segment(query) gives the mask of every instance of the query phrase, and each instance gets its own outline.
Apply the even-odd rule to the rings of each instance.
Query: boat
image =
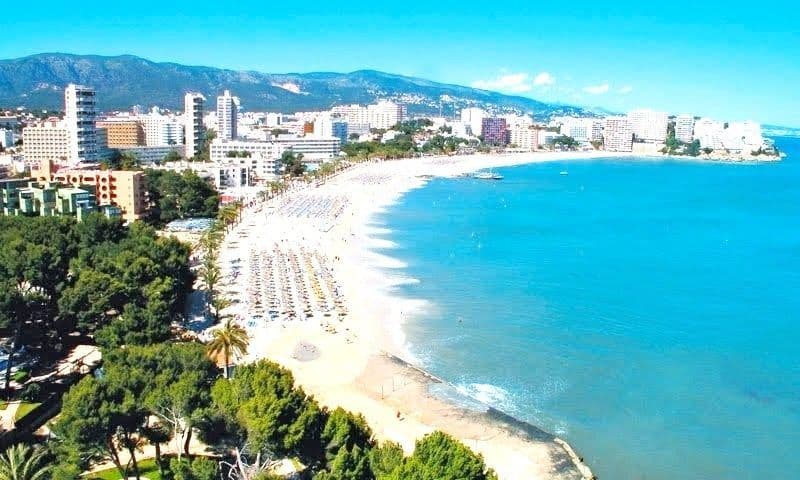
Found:
[[[473,178],[483,180],[502,180],[504,176],[490,172],[479,172],[474,174],[473,173]]]
[[[562,171],[561,170],[560,175],[564,176],[569,175],[569,172],[567,171]]]

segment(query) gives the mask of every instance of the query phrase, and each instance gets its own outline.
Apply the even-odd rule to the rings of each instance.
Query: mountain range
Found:
[[[371,70],[361,70],[349,73],[331,73],[327,72],[275,74],[156,62],[130,55],[114,56],[80,55],[57,53],[45,53],[14,59],[0,60],[0,107],[63,110],[63,88],[71,82],[96,88],[98,108],[105,111],[130,109],[132,105],[157,106],[182,111],[183,94],[188,91],[200,91],[211,101],[226,88],[240,98],[243,110],[285,112],[321,110],[342,104],[368,104],[383,98],[407,104],[409,113],[450,115],[464,107],[475,106],[497,113],[533,113],[540,120],[556,115],[587,113],[584,108],[540,102],[526,97],[505,95],[500,93]]]

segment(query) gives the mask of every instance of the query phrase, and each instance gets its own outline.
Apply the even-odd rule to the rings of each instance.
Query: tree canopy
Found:
[[[16,348],[23,345],[39,349],[46,353],[59,351],[66,335],[75,331],[97,334],[97,341],[108,346],[159,342],[168,339],[170,323],[179,318],[193,277],[188,265],[188,247],[171,238],[158,237],[153,229],[137,222],[127,229],[118,220],[108,219],[99,214],[92,214],[81,222],[66,217],[0,217],[0,328],[0,335],[15,338]]]
[[[149,221],[156,225],[163,225],[177,219],[201,217],[214,218],[218,212],[219,196],[213,186],[192,171],[186,171],[182,173],[166,170],[146,170],[151,206]]]

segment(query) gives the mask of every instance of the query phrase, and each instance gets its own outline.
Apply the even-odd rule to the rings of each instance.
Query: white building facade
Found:
[[[368,122],[371,128],[387,130],[405,119],[405,106],[389,101],[381,101],[376,104],[368,105],[367,109],[368,117]]]
[[[691,143],[694,139],[694,127],[695,121],[694,116],[685,114],[676,116],[675,121],[675,138],[679,141],[685,143]]]
[[[633,132],[631,124],[627,117],[608,117],[605,119],[604,132],[604,147],[606,151],[627,152],[632,152],[632,142]]]
[[[0,128],[0,145],[4,148],[10,148],[14,146],[14,132],[10,129],[4,129]]]
[[[694,129],[694,138],[699,140],[701,148],[709,148],[715,150],[719,150],[724,148],[722,136],[723,137],[724,123],[707,118],[701,118],[695,122]]]
[[[482,135],[482,120],[487,117],[487,113],[483,109],[477,108],[467,108],[461,110],[461,122],[469,127],[470,134],[477,137]]]
[[[203,123],[204,107],[206,99],[201,93],[190,92],[185,95],[184,102],[184,110],[185,152],[187,158],[197,155],[201,150],[205,136],[205,127]]]
[[[291,149],[294,153],[303,155],[303,161],[312,163],[319,162],[336,157],[340,152],[340,139],[333,137],[298,137],[286,135],[281,135],[273,139],[273,143],[283,146],[286,149]]]
[[[516,125],[509,128],[509,142],[511,146],[516,146],[517,149],[525,151],[532,151],[537,149],[539,144],[538,135],[538,131],[534,126]]]
[[[93,88],[81,85],[69,84],[65,90],[65,113],[64,124],[67,129],[69,137],[69,156],[68,160],[72,163],[83,162],[93,162],[98,160],[98,153],[96,123],[96,93]]]
[[[25,126],[22,133],[23,139],[23,150],[26,165],[38,167],[52,160],[56,163],[66,163],[70,157],[70,132],[60,119],[51,118],[36,125]]]
[[[648,143],[662,143],[666,140],[668,123],[668,113],[645,109],[641,110],[635,110],[628,113],[628,118],[634,135],[638,141],[642,141]]]
[[[237,138],[237,130],[238,114],[240,103],[239,98],[231,95],[230,90],[225,90],[223,95],[217,97],[217,109],[216,113],[217,121],[217,138],[224,140],[231,140]]]

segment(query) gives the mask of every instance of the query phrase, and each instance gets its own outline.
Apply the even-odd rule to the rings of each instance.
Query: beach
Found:
[[[482,455],[502,479],[591,479],[592,473],[571,448],[552,435],[474,401],[448,402],[430,391],[453,390],[448,383],[417,368],[418,362],[408,354],[401,326],[427,307],[426,302],[393,295],[393,287],[412,280],[402,276],[403,263],[374,251],[389,244],[374,236],[382,232],[370,221],[410,190],[423,186],[430,177],[451,177],[478,170],[536,162],[607,158],[604,152],[555,153],[437,157],[363,163],[340,173],[322,185],[296,190],[245,211],[242,222],[228,234],[220,250],[220,264],[226,281],[222,291],[235,302],[229,311],[250,332],[251,344],[247,358],[237,360],[243,363],[266,358],[291,369],[299,386],[329,408],[341,407],[364,415],[378,440],[398,442],[410,454],[416,440],[435,429],[448,432]]]

